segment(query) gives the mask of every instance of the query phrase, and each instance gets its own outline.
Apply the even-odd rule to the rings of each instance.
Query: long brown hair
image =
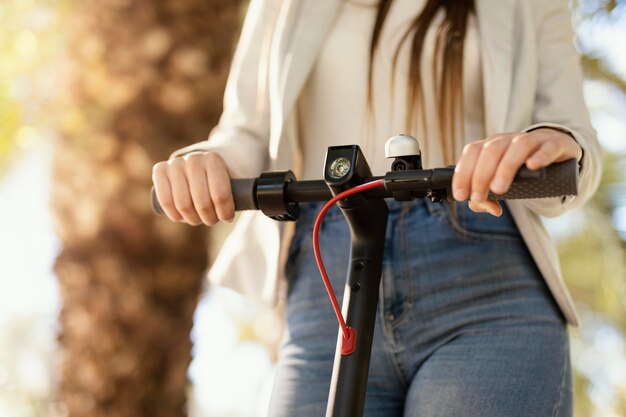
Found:
[[[453,163],[457,151],[454,136],[459,121],[464,112],[463,99],[463,58],[464,42],[469,14],[474,11],[474,0],[427,0],[421,13],[415,17],[401,39],[393,57],[392,76],[392,86],[393,88],[395,70],[401,47],[413,32],[410,53],[406,119],[404,124],[409,134],[415,126],[415,117],[418,113],[423,125],[426,121],[425,117],[423,93],[423,82],[420,67],[425,36],[432,22],[441,8],[445,11],[445,17],[437,31],[433,68],[435,92],[437,104],[437,119],[444,159],[445,163]],[[371,38],[368,77],[368,107],[373,110],[372,84],[374,56],[378,46],[382,29],[393,0],[379,0],[377,14]]]

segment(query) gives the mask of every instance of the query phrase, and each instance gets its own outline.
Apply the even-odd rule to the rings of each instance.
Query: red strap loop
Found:
[[[313,232],[313,245],[315,257],[321,276],[342,332],[341,355],[348,355],[352,353],[356,350],[356,340],[357,334],[356,329],[347,326],[341,312],[335,295],[322,260],[319,245],[319,233],[321,226],[322,220],[327,211],[338,201],[349,196],[366,190],[383,186],[383,180],[381,179],[359,185],[344,191],[335,196],[331,199],[323,206],[318,215],[315,222]]]

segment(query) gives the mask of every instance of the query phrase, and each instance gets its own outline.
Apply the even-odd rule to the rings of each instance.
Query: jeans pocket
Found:
[[[476,213],[471,210],[466,202],[454,202],[449,205],[448,219],[450,227],[460,236],[464,239],[486,241],[515,242],[521,242],[522,238],[516,225],[505,204],[501,203],[503,210],[502,216],[498,217],[485,213]]]

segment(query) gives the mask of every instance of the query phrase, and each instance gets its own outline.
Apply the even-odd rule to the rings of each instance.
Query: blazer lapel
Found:
[[[278,151],[278,146],[284,125],[313,67],[326,35],[338,13],[341,4],[341,0],[291,0],[285,11],[284,25],[290,25],[282,32],[287,35],[279,40],[279,45],[273,58],[274,69],[273,73],[276,78],[273,83],[275,96],[273,97],[270,145],[270,155],[275,158]]]
[[[514,42],[513,35],[513,21],[517,0],[476,0],[476,12],[479,28],[481,47],[481,61],[482,65],[486,131],[488,135],[501,132],[505,129],[506,117],[508,113],[510,95],[512,86]]]

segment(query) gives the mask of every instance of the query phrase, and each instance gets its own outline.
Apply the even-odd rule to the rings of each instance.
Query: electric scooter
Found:
[[[381,275],[388,211],[384,198],[391,198],[403,201],[419,198],[430,198],[433,202],[453,201],[451,187],[454,167],[423,169],[419,144],[415,138],[405,135],[391,137],[385,144],[385,157],[392,159],[391,170],[382,177],[374,177],[362,152],[357,145],[332,146],[327,149],[323,180],[297,181],[292,171],[264,172],[257,178],[230,180],[236,210],[259,210],[276,221],[297,221],[301,202],[326,201],[314,228],[314,247],[323,279],[325,274],[315,237],[325,211],[335,203],[339,206],[349,225],[351,236],[351,258],[348,265],[347,282],[341,312],[327,277],[323,280],[340,325],[329,395],[326,417],[361,417],[363,412]],[[578,168],[576,160],[572,159],[533,171],[522,166],[509,190],[500,196],[490,193],[489,198],[495,200],[547,198],[578,194]],[[156,198],[152,189],[152,207],[157,214],[164,214]]]

